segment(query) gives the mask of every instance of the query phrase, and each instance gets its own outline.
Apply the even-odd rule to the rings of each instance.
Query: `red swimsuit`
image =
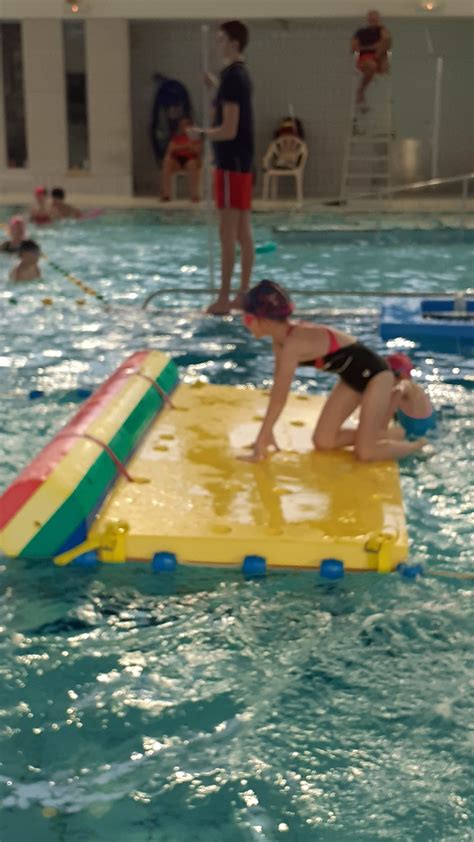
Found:
[[[325,355],[314,360],[314,366],[319,369],[323,369],[326,362],[326,357],[331,354],[341,349],[341,347],[335,335],[331,329],[327,327],[324,327],[328,335],[329,339],[329,346],[327,351]]]
[[[390,370],[385,360],[361,343],[356,341],[342,347],[333,331],[326,326],[321,325],[320,328],[328,333],[329,346],[325,356],[299,363],[302,366],[308,365],[338,375],[351,388],[357,392],[362,393],[371,379],[381,372]],[[288,325],[287,336],[291,332],[296,325]]]
[[[341,347],[333,331],[329,327],[320,325],[322,326],[319,327],[327,332],[329,340],[328,350],[324,356],[314,359],[314,366],[319,369],[323,369],[326,362],[326,356],[338,351]],[[293,324],[289,324],[287,332],[287,337],[297,325]],[[311,327],[316,326],[311,323]]]

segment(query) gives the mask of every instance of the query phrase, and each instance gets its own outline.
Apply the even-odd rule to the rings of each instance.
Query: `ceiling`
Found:
[[[70,12],[69,0],[0,0],[0,19],[79,17],[145,19],[169,18],[220,19],[238,16],[245,19],[258,18],[317,18],[364,17],[364,7],[359,0],[290,0],[246,0],[239,0],[237,5],[234,0],[75,0],[80,10],[76,16]],[[448,17],[474,18],[474,0],[380,0],[374,4],[386,18],[417,17],[431,18]],[[433,11],[423,11],[420,7],[425,2],[432,3]],[[369,0],[366,9],[371,5]]]

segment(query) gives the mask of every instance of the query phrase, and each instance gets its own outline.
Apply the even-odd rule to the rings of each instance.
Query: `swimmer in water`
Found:
[[[59,187],[54,187],[51,192],[51,199],[50,212],[52,220],[71,219],[79,219],[82,215],[80,210],[65,202],[65,191]]]
[[[21,244],[19,250],[19,261],[10,273],[10,280],[17,282],[37,280],[41,278],[41,272],[38,264],[40,257],[40,249],[37,243],[33,240],[24,240]]]
[[[388,413],[388,421],[395,415],[397,421],[403,429],[408,438],[417,438],[425,435],[436,428],[436,413],[429,399],[421,385],[412,380],[411,373],[413,365],[409,357],[403,353],[396,353],[385,358],[396,379],[396,385],[392,393],[392,397]]]
[[[247,293],[243,303],[243,323],[256,339],[271,337],[275,359],[274,382],[265,418],[253,448],[252,461],[264,460],[269,448],[279,449],[274,437],[274,427],[285,405],[296,369],[301,366],[309,366],[338,375],[339,380],[332,390],[324,406],[314,431],[313,442],[317,450],[327,451],[353,446],[356,457],[362,461],[379,461],[403,458],[420,449],[427,443],[423,437],[414,442],[399,441],[399,431],[387,430],[387,418],[395,382],[394,375],[385,360],[347,333],[323,325],[289,320],[294,306],[285,290],[271,280],[263,280]],[[343,428],[344,421],[358,408],[360,409],[359,423],[356,429]]]
[[[22,216],[16,215],[10,218],[8,226],[9,238],[0,244],[0,252],[8,254],[18,254],[21,243],[25,238],[25,224]]]
[[[39,186],[34,190],[35,203],[30,211],[30,221],[38,225],[50,223],[52,218],[47,206],[46,202],[48,194],[47,188],[43,186]]]

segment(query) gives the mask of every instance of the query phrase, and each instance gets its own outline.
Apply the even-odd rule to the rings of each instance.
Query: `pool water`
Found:
[[[400,466],[413,561],[425,564],[426,575],[411,582],[397,576],[355,575],[330,585],[308,574],[279,574],[260,581],[245,581],[236,573],[201,570],[180,571],[172,577],[153,576],[145,566],[108,567],[94,572],[3,559],[0,569],[0,839],[5,842],[27,839],[99,842],[244,842],[253,840],[430,842],[473,839],[474,671],[472,644],[474,583],[472,566],[473,394],[463,379],[474,371],[471,359],[412,350],[418,371],[442,417],[433,457],[409,460]],[[77,409],[85,394],[99,385],[132,349],[157,347],[175,356],[185,376],[207,378],[213,382],[266,384],[273,370],[269,346],[249,339],[238,318],[212,319],[199,312],[207,297],[194,290],[208,286],[206,230],[192,217],[137,212],[107,214],[103,218],[37,231],[47,256],[98,290],[110,305],[108,310],[84,294],[45,262],[41,284],[14,288],[5,281],[10,261],[0,258],[3,341],[0,353],[2,406],[0,484],[2,489]],[[472,284],[472,249],[467,243],[411,245],[404,240],[392,246],[280,244],[276,252],[259,255],[254,278],[273,276],[293,290],[460,290]],[[330,319],[383,351],[373,312],[380,300],[350,296],[339,301],[317,294],[299,299],[311,306],[343,310]],[[297,375],[296,390],[327,390],[328,378],[311,371]],[[256,222],[258,242],[271,240],[273,225],[285,220],[266,218]],[[155,297],[146,311],[141,307],[148,294],[161,288],[182,290]]]

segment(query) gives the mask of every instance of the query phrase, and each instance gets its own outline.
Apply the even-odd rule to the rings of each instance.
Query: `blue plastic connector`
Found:
[[[242,572],[245,576],[252,577],[262,577],[266,575],[266,558],[256,555],[247,555],[244,559],[242,565]]]
[[[330,580],[337,580],[344,577],[344,563],[340,560],[332,558],[328,558],[321,561],[320,570],[320,576]]]
[[[92,392],[92,390],[88,388],[78,387],[75,391],[75,397],[82,400],[82,399],[86,399],[91,396]]]
[[[403,578],[408,579],[416,579],[418,576],[423,575],[424,571],[422,564],[409,564],[402,562],[396,568],[398,572]]]
[[[96,550],[92,550],[84,553],[78,556],[72,560],[71,565],[86,568],[90,568],[95,567],[99,563],[98,554]]]
[[[165,552],[160,552],[155,554],[152,560],[151,565],[153,572],[173,572],[177,566],[177,559],[175,553]]]

